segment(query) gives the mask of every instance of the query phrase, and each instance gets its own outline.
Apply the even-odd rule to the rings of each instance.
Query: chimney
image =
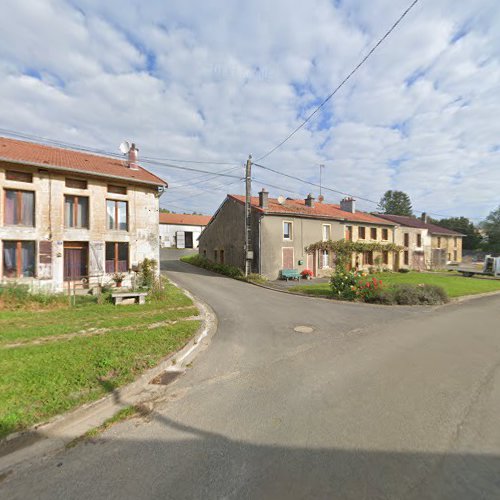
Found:
[[[305,205],[312,208],[314,207],[314,203],[315,199],[310,192],[307,197],[306,199],[305,197]]]
[[[422,212],[421,216],[421,220],[425,223],[427,224],[429,222],[429,218],[426,212]]]
[[[346,197],[341,200],[340,204],[340,208],[343,212],[344,211],[352,213],[355,213],[355,199],[351,197]]]
[[[132,143],[132,144],[128,153],[128,168],[132,169],[133,170],[138,170],[139,168],[137,161],[138,159],[138,151],[139,151],[136,147],[135,143]]]
[[[266,188],[262,188],[262,189],[259,193],[259,206],[264,209],[268,209],[268,195],[269,193],[264,189]]]

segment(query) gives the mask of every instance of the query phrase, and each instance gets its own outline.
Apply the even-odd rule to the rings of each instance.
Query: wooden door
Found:
[[[294,267],[294,249],[291,247],[284,247],[286,248],[282,248],[282,259],[283,269],[293,269]]]
[[[64,279],[72,281],[82,279],[80,278],[88,276],[88,244],[84,243],[70,242],[64,244]]]
[[[193,248],[193,233],[191,232],[185,232],[185,248]]]

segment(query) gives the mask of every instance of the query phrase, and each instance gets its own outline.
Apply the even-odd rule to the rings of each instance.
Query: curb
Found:
[[[154,400],[165,392],[169,386],[150,384],[151,380],[165,371],[169,372],[184,373],[188,364],[202,351],[208,347],[213,336],[217,330],[217,317],[211,308],[188,291],[184,289],[169,278],[170,283],[180,289],[190,298],[198,309],[202,320],[202,324],[194,336],[179,350],[166,357],[155,367],[145,372],[133,382],[116,390],[96,401],[85,404],[69,412],[55,417],[46,423],[37,425],[25,431],[14,433],[0,441],[0,474],[10,472],[14,467],[22,466],[26,462],[63,449],[67,444],[83,435],[91,429],[101,425],[120,410],[128,406],[143,404]]]

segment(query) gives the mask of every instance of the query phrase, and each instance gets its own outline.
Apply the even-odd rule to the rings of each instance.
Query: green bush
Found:
[[[150,289],[154,286],[157,279],[157,262],[153,259],[145,258],[138,266],[138,286]]]
[[[260,284],[263,284],[267,282],[267,278],[257,273],[251,273],[246,277],[246,281],[252,282]]]
[[[365,298],[365,302],[390,305],[394,304],[403,305],[434,305],[446,303],[450,300],[445,291],[441,286],[424,284],[419,285],[407,284],[397,284],[390,287],[378,289]]]
[[[67,304],[67,298],[61,294],[54,294],[46,292],[32,292],[28,285],[13,282],[0,286],[0,309],[19,309],[29,307],[39,308],[40,307],[47,307],[62,304]]]
[[[225,275],[229,277],[237,279],[241,279],[244,277],[242,270],[234,266],[223,264],[213,262],[202,256],[198,254],[194,254],[192,255],[181,257],[181,261],[221,274]]]
[[[353,271],[348,272],[340,271],[332,274],[330,280],[330,286],[333,295],[337,298],[345,300],[355,300],[357,296],[358,282],[361,275],[360,273]]]
[[[398,272],[403,273],[409,273],[410,271],[410,269],[406,268],[400,268],[398,271]]]

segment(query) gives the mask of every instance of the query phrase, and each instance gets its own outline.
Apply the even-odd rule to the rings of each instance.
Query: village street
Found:
[[[170,398],[157,405],[150,416],[121,423],[104,433],[97,442],[78,445],[8,478],[0,486],[1,498],[77,499],[90,498],[335,498],[496,499],[500,497],[500,301],[499,295],[436,308],[389,307],[342,303],[285,294],[222,277],[178,261],[164,262],[169,277],[210,305],[218,315],[219,327],[208,349],[201,353],[187,373],[170,386]],[[314,329],[305,333],[293,329],[302,326]]]

